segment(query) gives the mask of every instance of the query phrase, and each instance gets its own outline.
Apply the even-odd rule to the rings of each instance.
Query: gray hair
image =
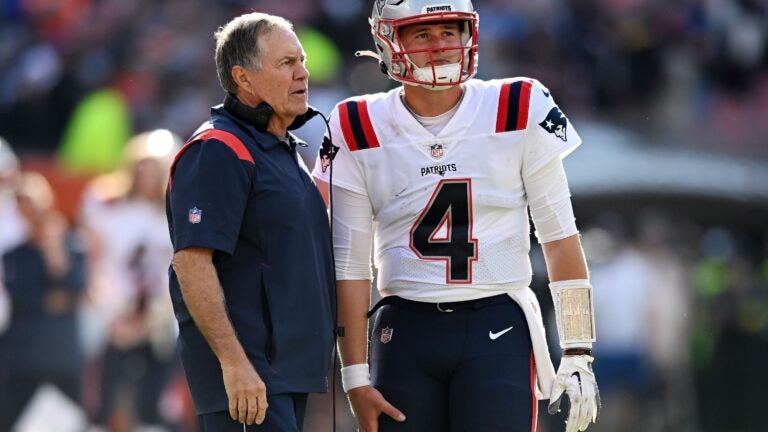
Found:
[[[254,12],[238,16],[217,30],[214,35],[216,41],[215,58],[219,82],[224,90],[231,93],[236,93],[237,85],[232,76],[231,72],[233,67],[238,65],[250,70],[256,71],[260,70],[262,50],[259,39],[278,27],[293,32],[293,25],[284,18],[263,13]]]

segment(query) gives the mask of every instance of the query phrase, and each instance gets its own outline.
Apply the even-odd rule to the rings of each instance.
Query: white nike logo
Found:
[[[513,329],[513,326],[510,326],[510,327],[500,331],[496,333],[494,333],[491,331],[489,331],[489,338],[492,340],[494,340],[498,338],[506,333],[512,329]]]

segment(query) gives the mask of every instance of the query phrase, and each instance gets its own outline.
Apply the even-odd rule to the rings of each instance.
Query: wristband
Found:
[[[563,350],[563,355],[566,356],[574,356],[583,355],[592,356],[592,349],[587,347],[580,347],[576,348],[567,348]]]
[[[590,348],[595,340],[594,314],[592,292],[592,287],[588,280],[567,280],[549,283],[553,300],[560,344],[562,349],[579,348]]]
[[[368,364],[355,364],[350,366],[342,367],[341,370],[342,386],[344,391],[347,392],[352,389],[364,386],[371,385],[370,373]]]

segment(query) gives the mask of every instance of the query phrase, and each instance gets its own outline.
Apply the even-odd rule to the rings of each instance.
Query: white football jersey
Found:
[[[424,128],[408,110],[401,99],[402,87],[383,93],[351,98],[338,104],[330,116],[334,144],[340,148],[333,162],[333,185],[367,196],[371,203],[374,225],[374,263],[378,270],[378,288],[382,295],[395,295],[420,301],[458,301],[488,296],[490,291],[500,292],[529,285],[532,273],[529,259],[530,235],[525,179],[554,158],[565,156],[580,144],[581,139],[554,102],[548,90],[536,80],[525,78],[489,81],[471,80],[464,85],[464,95],[456,114],[436,136]],[[315,176],[328,182],[327,164],[320,160],[315,165]]]

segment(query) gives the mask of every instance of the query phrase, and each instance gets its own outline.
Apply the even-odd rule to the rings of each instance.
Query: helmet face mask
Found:
[[[465,0],[444,1],[437,3],[433,0],[376,0],[370,21],[373,38],[384,71],[394,80],[412,85],[418,85],[435,90],[443,90],[467,81],[477,73],[477,55],[478,17],[472,6],[471,1]],[[456,21],[459,25],[460,45],[410,50],[405,48],[399,32],[405,27],[420,24],[438,24]],[[456,53],[459,60],[455,63],[434,66],[433,61],[437,53]],[[420,67],[413,61],[413,55],[426,54],[429,60],[428,65]]]

